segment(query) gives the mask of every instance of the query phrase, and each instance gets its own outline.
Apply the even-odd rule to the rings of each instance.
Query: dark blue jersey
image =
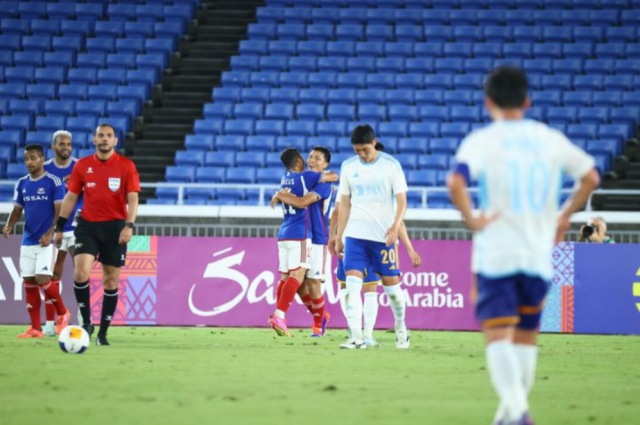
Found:
[[[54,208],[54,204],[62,202],[65,194],[63,185],[59,178],[50,174],[46,173],[37,179],[33,179],[28,175],[21,178],[16,185],[13,199],[13,203],[23,209],[25,214],[25,224],[22,245],[38,245],[40,239],[52,226],[55,213]]]
[[[284,220],[280,228],[278,236],[278,240],[304,240],[312,237],[309,211],[307,208],[299,209],[283,203]],[[291,194],[301,198],[305,196],[311,189],[315,189],[322,175],[319,173],[311,171],[305,171],[301,173],[296,173],[288,170],[281,180],[281,190],[289,188]]]
[[[329,238],[329,215],[332,204],[335,200],[337,192],[337,188],[330,183],[320,183],[310,191],[314,193],[319,197],[319,201],[312,204],[308,207],[310,215],[312,232],[312,244],[324,245],[328,244]]]
[[[54,158],[47,160],[44,164],[45,171],[59,178],[63,184],[64,190],[66,195],[67,189],[66,182],[70,176],[73,169],[78,160],[77,158],[72,158],[66,166],[62,167],[56,164]],[[81,192],[78,196],[77,202],[68,220],[63,229],[63,232],[66,232],[75,230],[78,216],[83,204],[83,197]]]

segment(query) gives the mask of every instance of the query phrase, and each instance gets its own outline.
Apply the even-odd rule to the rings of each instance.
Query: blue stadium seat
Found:
[[[368,42],[357,42],[355,49],[355,55],[359,57],[378,57],[383,55],[385,49],[386,43],[382,42],[366,41]]]
[[[626,107],[624,108],[615,108],[611,110],[610,115],[610,119],[612,124],[616,124],[635,125],[640,119],[640,108],[636,107]]]
[[[237,103],[233,108],[233,116],[237,119],[261,119],[263,116],[263,105],[260,103]]]
[[[230,135],[236,135],[245,136],[252,135],[254,130],[254,121],[250,120],[226,120],[224,126],[225,134]]]
[[[356,114],[356,107],[352,105],[333,105],[329,104],[327,108],[327,116],[329,120],[335,120],[339,121],[342,120],[355,120]]]
[[[106,102],[102,101],[81,101],[76,103],[76,112],[78,116],[83,117],[88,117],[97,118],[105,114],[106,106]]]
[[[226,172],[226,182],[231,183],[242,183],[251,184],[256,182],[256,169],[247,167],[240,167],[236,168],[228,168]]]
[[[399,161],[402,166],[404,170],[414,170],[418,168],[418,161],[419,155],[413,154],[398,154],[393,157]]]
[[[550,90],[567,90],[571,88],[573,79],[572,75],[554,74],[556,75],[547,75],[543,76],[542,81],[542,85],[545,89]]]
[[[7,166],[6,175],[9,180],[16,180],[28,174],[24,165],[22,164],[8,164]]]
[[[630,135],[630,128],[628,125],[620,124],[603,124],[598,127],[598,137],[601,139],[605,139],[609,138],[618,140],[623,141],[627,139]]]
[[[387,90],[383,98],[389,106],[396,105],[410,105],[414,103],[414,96],[415,94],[413,90],[401,89],[403,90]]]
[[[335,36],[335,31],[333,25],[325,24],[317,24],[313,25],[307,25],[307,36],[308,40],[313,41],[325,41],[332,40]]]
[[[316,122],[309,120],[301,120],[297,121],[286,121],[286,134],[290,136],[312,136],[316,134]]]
[[[296,106],[296,118],[303,120],[325,120],[325,106],[322,104],[308,104],[300,104]]]
[[[481,27],[485,27],[492,25],[503,25],[505,22],[505,10],[477,10],[476,18],[478,22]],[[493,3],[492,5],[494,8],[495,6]]]
[[[602,41],[604,37],[604,33],[603,28],[598,26],[592,27],[575,27],[573,32],[574,40],[577,42],[598,42]]]
[[[425,39],[429,42],[445,42],[453,40],[453,28],[448,26],[434,25],[428,25],[430,26],[425,26],[424,31]]]
[[[356,104],[356,90],[350,89],[335,89],[333,90],[327,90],[327,102],[335,104]]]
[[[595,48],[595,54],[599,59],[606,58],[614,58],[612,59],[620,58],[624,58],[626,54],[625,52],[626,48],[626,43],[603,43],[601,44],[597,44]]]
[[[573,107],[549,107],[546,112],[548,119],[549,123],[556,123],[569,124],[578,122],[578,112],[577,108]]]
[[[223,150],[215,152],[205,152],[204,162],[205,166],[210,167],[212,166],[224,168],[236,166],[236,154],[235,150]]]
[[[386,92],[385,90],[377,89],[366,89],[362,90],[358,90],[356,97],[358,104],[362,105],[367,104],[377,105],[378,104],[384,103]]]
[[[597,132],[598,126],[594,124],[573,124],[567,126],[566,131],[567,136],[571,139],[577,138],[578,139],[588,139],[588,140],[597,138]]]
[[[284,134],[285,124],[284,120],[259,120],[255,122],[255,135],[264,135],[279,136]]]
[[[266,158],[265,162],[267,167],[280,167],[281,171],[282,169],[282,163],[280,159],[280,152],[270,152],[266,153]]]
[[[242,167],[249,167],[260,168],[264,167],[265,161],[265,152],[240,152],[236,154],[236,162],[237,166]]]
[[[430,141],[430,149],[431,153],[436,154],[444,154],[450,156],[454,155],[458,149],[459,143],[459,139],[451,138],[435,138]]]
[[[567,43],[563,45],[563,53],[565,58],[573,58],[584,59],[591,58],[594,53],[594,48],[593,43],[585,42],[579,43]]]
[[[452,106],[450,112],[450,120],[454,122],[467,122],[469,123],[480,122],[482,119],[481,107],[470,106]]]
[[[295,41],[300,40],[306,38],[306,26],[302,24],[281,24],[276,26],[276,36],[281,40],[286,40]]]
[[[198,135],[217,135],[223,133],[223,129],[225,121],[221,120],[196,120],[194,123],[194,132]]]
[[[387,120],[387,106],[383,105],[360,104],[358,107],[358,118],[363,121],[383,121]]]
[[[470,131],[470,124],[466,123],[443,123],[440,127],[440,133],[443,137],[458,138],[462,138],[466,136]]]
[[[574,92],[568,91],[563,93],[563,102],[565,106],[577,106],[579,107],[590,106],[593,104],[592,99],[593,93],[589,91],[578,91]]]
[[[276,146],[276,138],[273,136],[248,136],[246,139],[246,149],[251,152],[267,152],[275,150]]]
[[[312,103],[323,104],[327,102],[328,94],[328,90],[324,89],[304,89],[299,91],[299,99],[300,103]]]
[[[188,150],[186,151],[177,151],[175,154],[175,163],[179,166],[200,166],[204,165],[204,161],[205,153],[202,151],[196,151]]]
[[[561,104],[561,100],[562,92],[558,91],[532,91],[530,94],[531,99],[534,106],[558,106]]]
[[[195,177],[198,182],[203,183],[220,183],[224,181],[225,177],[225,173],[226,169],[218,167],[198,167],[196,170]]]
[[[505,43],[513,41],[513,27],[497,26],[485,26],[483,30],[484,37],[487,42],[492,42]]]
[[[432,154],[430,155],[426,155],[420,156],[418,164],[420,169],[443,170],[447,170],[449,167],[449,163],[448,156],[444,154]]]
[[[423,74],[432,73],[434,69],[434,58],[410,58],[405,61],[405,66],[407,73],[415,73],[423,77]]]
[[[97,73],[96,69],[84,68],[79,69],[69,69],[67,76],[67,80],[71,83],[78,84],[91,84],[95,82],[97,78]]]
[[[190,166],[168,166],[166,169],[166,178],[168,182],[183,183],[190,183],[195,181],[196,167]]]
[[[214,136],[194,135],[187,135],[185,139],[185,146],[187,150],[195,150],[206,151],[214,149]]]
[[[403,138],[398,138],[398,150],[404,154],[427,154],[429,151],[429,141],[424,138]]]
[[[290,71],[295,72],[316,72],[318,69],[318,59],[316,58],[304,56],[305,57],[289,57],[287,62],[287,66]]]
[[[395,31],[395,39],[400,42],[419,42],[424,40],[424,31],[422,26],[418,25],[402,25],[396,24]],[[395,11],[398,12],[408,12],[406,11]],[[412,16],[416,15],[410,12]]]
[[[275,102],[290,103],[297,103],[298,99],[298,90],[294,89],[284,88],[278,89],[271,89],[270,93],[270,97],[271,101]]]
[[[305,24],[311,20],[311,15],[312,9],[305,7],[298,8],[285,8],[283,14],[284,21],[287,23]],[[300,5],[304,5],[304,0],[300,4]]]
[[[448,105],[463,105],[461,106],[470,105],[473,103],[473,91],[451,90],[453,91],[445,91],[443,94],[443,102]]]
[[[20,131],[0,131],[0,145],[11,146],[12,150],[16,147],[22,142],[23,136]]]
[[[281,73],[279,81],[281,88],[296,88],[305,87],[307,84],[307,73],[291,72],[289,73]]]
[[[256,170],[256,180],[263,184],[279,184],[281,180],[283,173],[282,168],[265,168]]]
[[[212,119],[210,120],[233,118],[234,116],[233,110],[235,105],[232,103],[214,103],[212,104],[207,104],[204,106],[203,113],[206,119]]]
[[[338,40],[345,41],[361,41],[364,37],[364,26],[356,24],[343,24],[335,26],[335,35]]]
[[[227,135],[222,135],[216,136],[215,141],[215,148],[220,151],[240,151],[245,149],[245,134],[232,134],[230,135],[227,130]],[[240,121],[240,127],[243,124],[249,123],[253,124],[253,121]],[[225,130],[228,123],[239,123],[234,121],[226,121]]]
[[[397,74],[395,77],[395,86],[399,89],[410,89],[414,90],[417,89],[422,89],[424,86],[424,79],[422,75],[418,74]]]
[[[417,121],[418,119],[418,111],[415,106],[401,105],[389,105],[389,117],[391,121],[398,121],[402,122]]]
[[[264,88],[247,88],[241,90],[240,99],[244,102],[260,102],[264,103],[268,102],[269,98],[269,90]],[[233,99],[237,101],[237,97]]]
[[[609,43],[613,42],[618,43],[618,42],[627,43],[633,43],[637,41],[637,27],[607,27],[605,30],[605,37]]]
[[[409,133],[411,137],[423,137],[432,138],[440,136],[440,124],[435,122],[425,122],[421,123],[411,123],[409,126]]]
[[[319,136],[326,136],[341,137],[348,134],[348,131],[346,122],[337,122],[325,121],[323,122],[318,122],[316,128],[316,134]]]
[[[415,103],[418,105],[441,105],[443,102],[443,90],[419,90],[415,92]]]
[[[324,72],[330,72],[332,73],[344,71],[346,70],[346,58],[342,57],[321,57],[317,59],[317,67],[319,71]]]
[[[581,108],[578,113],[578,119],[580,123],[589,124],[601,124],[609,122],[609,109],[602,107],[596,107],[592,108]]]
[[[425,75],[425,87],[428,89],[449,89],[453,87],[453,76],[449,74],[445,74],[441,75]]]

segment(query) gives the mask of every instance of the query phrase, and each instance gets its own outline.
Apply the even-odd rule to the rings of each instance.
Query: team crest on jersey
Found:
[[[108,185],[110,190],[114,192],[118,190],[120,187],[120,183],[121,179],[119,178],[109,178]]]
[[[93,170],[92,167],[88,167],[87,172],[87,174],[93,174]]]
[[[37,191],[37,194],[40,195],[44,195],[45,193],[45,189],[43,187],[39,187]]]

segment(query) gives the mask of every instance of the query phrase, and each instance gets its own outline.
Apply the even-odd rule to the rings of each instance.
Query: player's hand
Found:
[[[279,201],[278,196],[278,192],[276,192],[272,197],[270,203],[271,209],[275,209],[278,202]]]
[[[555,241],[556,244],[564,241],[564,237],[566,232],[570,229],[570,216],[562,212],[558,220],[557,228],[556,232]]]
[[[4,237],[8,239],[10,234],[11,234],[12,230],[12,226],[8,225],[5,225],[2,232]]]
[[[126,227],[122,229],[122,230],[119,237],[119,244],[124,244],[128,243],[131,239],[133,234],[133,229],[129,228],[130,227]]]
[[[485,228],[499,217],[499,214],[496,213],[490,216],[485,216],[483,212],[479,216],[471,218],[465,222],[467,228],[472,231],[479,231]]]
[[[342,238],[336,238],[335,245],[335,249],[336,253],[339,258],[343,258],[344,256],[344,244],[342,240]]]
[[[47,232],[42,236],[41,237],[39,241],[41,247],[46,247],[50,245],[53,236],[53,232],[52,230]]]
[[[413,267],[416,268],[420,267],[422,264],[422,260],[420,255],[414,250],[410,250],[409,253],[410,259],[411,257],[411,262]]]
[[[335,244],[336,240],[336,238],[335,237],[331,237],[329,240],[328,245],[328,249],[330,254],[334,256],[336,256],[338,255]]]
[[[394,246],[398,240],[399,229],[397,227],[393,226],[387,230],[386,235],[386,246]]]
[[[62,244],[63,237],[63,233],[61,232],[55,232],[53,242],[54,240],[54,245],[56,248],[60,248]]]

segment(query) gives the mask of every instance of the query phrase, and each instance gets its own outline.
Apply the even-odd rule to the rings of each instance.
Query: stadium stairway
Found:
[[[627,190],[640,190],[640,127],[636,127],[636,137],[632,138],[627,141],[623,155],[616,157],[612,172],[605,174],[601,187],[604,189]],[[613,195],[594,195],[592,202],[593,206],[596,210],[629,211],[640,211],[640,198],[621,195]]]
[[[184,148],[185,135],[193,132],[193,122],[202,117],[203,105],[210,101],[212,88],[219,84],[221,73],[229,68],[230,57],[237,54],[239,41],[245,38],[249,23],[255,22],[255,10],[264,2],[253,0],[202,0],[196,18],[191,24],[187,35],[183,38],[179,51],[164,74],[160,91],[154,94],[152,102],[144,108],[142,121],[134,127],[134,138],[127,141],[126,151],[136,161],[142,182],[155,182],[164,180],[166,166],[174,164],[175,151]],[[141,194],[141,200],[145,200],[154,193],[154,189],[145,189]]]

